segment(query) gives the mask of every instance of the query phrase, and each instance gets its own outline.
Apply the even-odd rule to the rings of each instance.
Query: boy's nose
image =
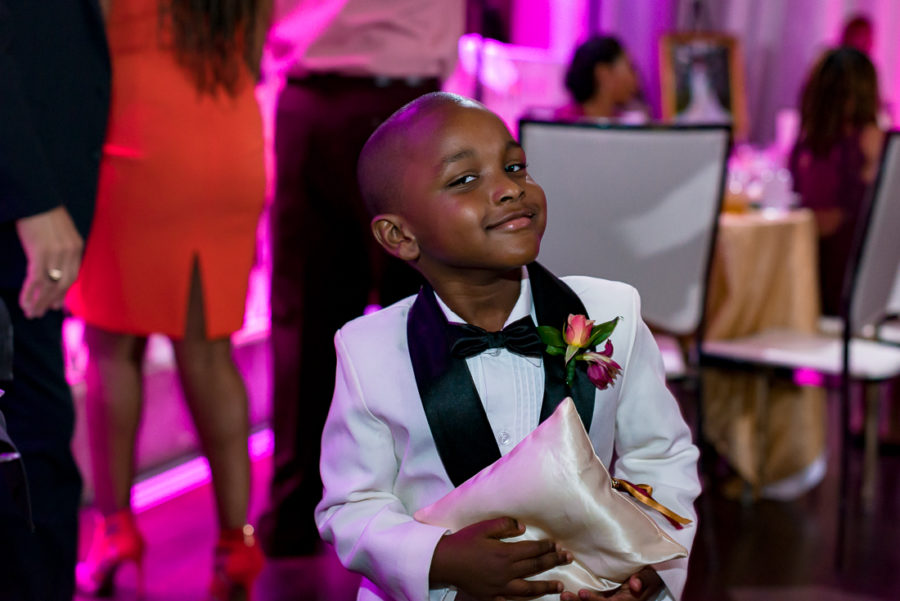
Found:
[[[493,202],[498,204],[520,199],[524,196],[525,190],[521,183],[504,173],[500,178],[496,186],[493,191],[492,198]]]

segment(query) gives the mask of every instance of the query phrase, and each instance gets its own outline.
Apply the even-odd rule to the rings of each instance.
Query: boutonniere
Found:
[[[577,361],[587,362],[587,376],[598,389],[602,390],[610,386],[621,372],[621,366],[612,359],[613,346],[609,338],[621,317],[596,325],[584,315],[570,314],[563,332],[551,326],[537,326],[540,339],[547,345],[545,352],[552,356],[564,356],[564,364],[566,368],[566,384],[571,387],[574,379]],[[591,350],[605,341],[606,343],[602,351],[598,352]]]

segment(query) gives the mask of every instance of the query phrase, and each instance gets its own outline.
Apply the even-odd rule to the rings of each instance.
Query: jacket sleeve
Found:
[[[19,74],[20,67],[10,51],[15,28],[11,14],[4,1],[0,0],[0,81],[2,85],[0,96],[0,223],[6,223],[47,211],[63,204],[59,191],[54,188],[50,171],[33,124],[29,101],[21,85]]]
[[[337,370],[334,396],[323,433],[321,467],[324,497],[316,509],[316,521],[323,539],[333,544],[344,566],[365,576],[394,599],[402,601],[422,601],[429,598],[429,571],[435,545],[447,530],[417,522],[393,491],[399,468],[389,425],[369,411],[349,352],[339,330],[336,336]]]
[[[699,452],[692,442],[692,435],[681,414],[678,404],[667,388],[661,355],[649,329],[640,317],[640,299],[634,290],[634,319],[630,320],[632,345],[623,370],[622,386],[616,416],[616,451],[618,459],[614,467],[615,475],[635,483],[645,483],[652,486],[655,499],[678,514],[693,521],[679,531],[655,511],[648,509],[647,513],[674,539],[690,551],[696,531],[696,514],[693,503],[701,491],[697,468]],[[668,561],[654,566],[669,590],[659,598],[677,600],[681,598],[687,575],[688,557]]]

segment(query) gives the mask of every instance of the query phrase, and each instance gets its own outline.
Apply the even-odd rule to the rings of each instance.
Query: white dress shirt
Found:
[[[541,358],[520,355],[505,348],[490,348],[465,360],[486,413],[501,454],[505,455],[538,426],[543,396],[545,374]],[[536,322],[527,270],[523,270],[519,297],[503,327],[528,315]],[[461,324],[466,323],[448,307],[439,296],[435,295],[439,305],[450,323]]]

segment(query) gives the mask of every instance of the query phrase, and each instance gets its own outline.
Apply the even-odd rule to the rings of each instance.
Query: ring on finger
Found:
[[[58,282],[63,278],[63,273],[61,269],[57,268],[51,268],[47,270],[46,274],[49,279],[54,282]]]

